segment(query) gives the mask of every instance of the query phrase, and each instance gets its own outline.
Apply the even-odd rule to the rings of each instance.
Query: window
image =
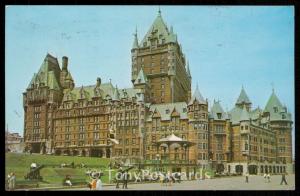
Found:
[[[219,119],[221,119],[222,114],[221,113],[217,113],[218,120]]]
[[[279,112],[278,111],[278,108],[276,107],[273,108],[275,113]]]
[[[166,109],[166,114],[169,114],[170,112],[170,110],[168,109]]]

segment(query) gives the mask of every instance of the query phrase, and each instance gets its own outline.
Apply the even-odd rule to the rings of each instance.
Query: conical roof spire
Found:
[[[161,17],[161,10],[159,5],[158,16]]]
[[[187,61],[187,74],[190,79],[191,77],[189,66],[189,61]]]
[[[195,91],[188,105],[194,104],[193,103],[196,99],[199,103],[203,104],[206,104],[206,102],[200,92],[198,87],[198,83],[195,90]]]
[[[113,94],[112,99],[114,101],[118,101],[119,99],[119,94],[117,84]]]
[[[274,88],[272,89],[272,93],[265,107],[265,111],[269,111],[269,112],[273,111],[274,106],[275,107],[278,107],[278,109],[282,109],[283,106],[278,98],[275,93]]]
[[[144,72],[143,69],[144,68],[141,68],[137,77],[134,83],[135,84],[144,84],[148,82],[147,77]]]
[[[137,49],[138,47],[138,43],[137,30],[137,26],[134,34],[134,40],[133,44],[132,49]]]
[[[242,104],[243,103],[250,104],[251,102],[248,97],[245,91],[243,86],[242,85],[242,90],[241,91],[238,99],[236,103],[237,104]]]

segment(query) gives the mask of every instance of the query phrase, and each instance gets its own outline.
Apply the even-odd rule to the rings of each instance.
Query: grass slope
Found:
[[[44,164],[46,167],[42,169],[40,173],[43,178],[43,182],[40,183],[40,186],[50,186],[48,185],[57,186],[61,186],[62,182],[66,175],[71,175],[71,179],[77,180],[81,179],[85,179],[88,181],[90,181],[89,177],[85,175],[87,168],[58,168],[63,163],[69,164],[73,161],[75,165],[83,163],[89,168],[103,171],[105,175],[102,179],[103,183],[108,183],[108,171],[106,171],[110,160],[108,158],[86,157],[59,156],[49,155],[31,154],[6,153],[6,164],[5,168],[6,175],[11,172],[15,172],[16,176],[17,182],[23,180],[25,175],[29,172],[31,163],[35,162],[39,165]]]

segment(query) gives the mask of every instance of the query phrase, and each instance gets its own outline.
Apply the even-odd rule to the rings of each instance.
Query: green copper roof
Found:
[[[114,100],[127,97],[130,98],[137,96],[135,95],[142,92],[141,91],[140,89],[127,88],[129,89],[118,89],[113,87],[111,83],[104,83],[99,86],[98,88],[96,85],[92,85],[79,87],[75,87],[75,88],[71,90],[67,90],[64,92],[64,96],[63,100],[71,100],[77,103],[78,99],[81,99],[81,93],[83,98],[90,101],[91,101],[93,97],[97,97],[100,96],[104,99],[108,98],[112,98]],[[101,91],[98,93],[97,95],[97,91]],[[66,98],[69,97],[69,99]]]
[[[280,101],[273,90],[273,91],[265,107],[264,112],[269,112],[270,114],[270,119],[271,121],[280,120],[291,120],[291,114],[288,112],[286,107],[282,105]]]
[[[175,107],[176,111],[180,114],[180,119],[188,119],[187,112],[187,104],[184,102],[177,102],[173,103],[155,104],[150,105],[150,109],[149,109],[152,113],[156,110],[160,115],[161,116],[161,120],[171,120],[171,115]],[[151,121],[152,120],[151,116],[153,115],[149,114],[147,118],[147,121]]]
[[[264,110],[266,111],[270,111],[269,112],[273,110],[273,107],[278,107],[278,108],[280,111],[283,107],[281,103],[275,93],[274,90],[273,90],[271,95],[266,105]]]
[[[135,85],[140,84],[144,84],[148,82],[147,77],[144,73],[143,68],[141,68],[137,77],[134,83]]]
[[[248,103],[252,103],[251,102],[248,97],[243,87],[241,91],[241,92],[237,101],[236,104]]]
[[[163,38],[164,39],[166,44],[167,43],[172,42],[176,43],[177,42],[177,38],[176,34],[169,32],[168,28],[167,27],[162,18],[161,14],[159,13],[147,33],[144,37],[141,43],[140,42],[140,47],[143,47],[143,45],[146,41],[148,47],[149,45],[150,47],[150,41],[149,39],[154,36],[155,37],[159,40],[159,43],[162,43]]]
[[[59,82],[59,77],[60,67],[59,67],[57,59],[49,54],[47,54],[37,74],[34,74],[34,75],[28,87],[29,88],[33,85],[31,84],[38,85],[43,84],[51,89],[60,90],[61,88]]]
[[[54,71],[49,71],[48,74],[48,85],[50,89],[59,90],[60,90],[60,87],[54,73]]]
[[[240,117],[240,121],[249,121],[250,120],[250,116],[247,110],[245,104],[241,112]]]
[[[112,100],[114,101],[118,101],[120,99],[118,89],[116,85],[116,89],[115,87],[114,92],[112,96]]]
[[[212,118],[216,120],[225,120],[229,117],[228,116],[224,111],[222,107],[219,102],[220,101],[214,101],[213,105],[210,112],[210,118]],[[218,116],[219,118],[218,114],[219,112],[221,115],[219,119]]]
[[[252,120],[253,119],[254,121],[254,119],[258,119],[260,115],[262,112],[260,108],[259,107],[255,109],[250,112],[250,116]]]
[[[137,49],[139,47],[138,44],[137,31],[136,29],[136,33],[134,35],[134,42],[132,48],[133,49]]]
[[[189,105],[193,104],[193,103],[196,99],[199,103],[203,104],[206,104],[206,102],[201,94],[199,90],[198,86],[197,84],[196,89],[189,103]]]

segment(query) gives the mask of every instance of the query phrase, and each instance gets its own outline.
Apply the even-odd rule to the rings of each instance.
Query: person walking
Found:
[[[264,173],[264,181],[266,182],[267,175],[268,174]]]
[[[119,183],[123,180],[123,171],[121,166],[118,170],[117,174],[116,175],[116,181],[117,181],[116,185],[116,189],[120,188],[119,187]]]
[[[246,172],[245,177],[246,177],[246,181],[244,182],[249,183],[249,174],[250,173]]]
[[[267,178],[269,184],[270,182],[270,174],[267,174]]]
[[[287,185],[286,176],[286,174],[284,173],[282,173],[282,176],[280,185],[282,185],[283,181],[285,184],[286,185]]]
[[[126,170],[123,174],[123,189],[128,189],[127,185],[128,181],[128,173]]]
[[[8,189],[11,191],[15,189],[16,177],[14,173],[11,173],[9,178],[8,181]]]
[[[97,178],[96,185],[96,190],[103,190],[102,187],[101,175],[99,173],[99,177],[98,175],[97,177],[96,180]]]

